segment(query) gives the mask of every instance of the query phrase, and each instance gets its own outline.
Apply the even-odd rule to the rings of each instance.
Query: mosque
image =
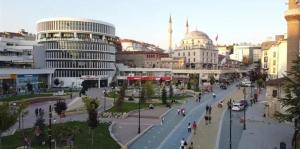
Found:
[[[189,31],[189,24],[187,19],[186,24],[186,30],[185,37],[180,41],[179,46],[175,46],[174,50],[173,51],[172,44],[172,35],[173,31],[172,26],[172,20],[171,15],[169,19],[168,36],[168,42],[170,55],[171,55],[173,59],[177,59],[181,58],[184,59],[184,64],[183,68],[192,69],[217,69],[218,61],[218,52],[217,48],[213,45],[213,42],[206,33],[197,30],[191,31]]]

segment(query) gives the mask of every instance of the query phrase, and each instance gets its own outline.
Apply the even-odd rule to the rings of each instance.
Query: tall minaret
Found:
[[[293,61],[296,60],[299,55],[299,48],[300,30],[300,8],[298,4],[298,0],[289,0],[288,9],[285,13],[285,18],[287,22],[287,36],[288,34],[287,41],[287,71],[289,72],[291,69],[292,64],[293,66]]]
[[[169,47],[169,52],[172,53],[172,31],[173,33],[172,26],[172,19],[170,14],[169,20],[168,33],[168,38],[169,42],[168,40],[169,44],[168,42],[169,46],[168,49]]]
[[[184,34],[188,34],[189,32],[189,27],[188,18],[186,21],[186,33]]]

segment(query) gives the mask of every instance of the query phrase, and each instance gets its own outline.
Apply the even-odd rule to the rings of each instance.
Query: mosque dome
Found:
[[[190,32],[186,34],[184,39],[209,39],[208,35],[206,33],[199,31],[194,31]]]
[[[197,46],[195,47],[210,48],[208,49],[212,48],[213,44],[212,40],[209,37],[206,33],[199,31],[192,31],[187,33],[186,33],[185,37],[182,39],[181,44],[182,47],[193,47]]]

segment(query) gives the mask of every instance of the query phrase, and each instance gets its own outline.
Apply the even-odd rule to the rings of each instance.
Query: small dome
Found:
[[[187,33],[184,39],[209,39],[208,35],[206,33],[199,31],[193,31],[188,33]]]

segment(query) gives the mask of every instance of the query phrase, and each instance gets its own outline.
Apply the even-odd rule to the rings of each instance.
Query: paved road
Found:
[[[226,90],[216,89],[215,90],[217,97],[216,99],[212,99],[212,94],[207,94],[203,95],[202,99],[200,104],[195,102],[195,98],[190,98],[183,106],[186,110],[187,114],[186,117],[178,116],[177,114],[176,107],[171,110],[165,117],[165,121],[163,125],[154,126],[147,132],[139,138],[134,142],[127,147],[133,149],[144,149],[161,148],[166,149],[171,148],[169,149],[179,148],[179,144],[181,139],[189,136],[186,129],[188,122],[198,121],[204,113],[206,104],[210,105],[222,99],[231,92],[235,90],[234,84]]]
[[[232,149],[238,149],[239,144],[241,135],[242,135],[243,130],[243,126],[240,122],[240,117],[243,117],[243,112],[232,112]],[[229,114],[230,114],[229,110],[227,110],[223,118],[221,131],[219,143],[219,149],[229,149],[229,133],[230,135],[229,128]]]

